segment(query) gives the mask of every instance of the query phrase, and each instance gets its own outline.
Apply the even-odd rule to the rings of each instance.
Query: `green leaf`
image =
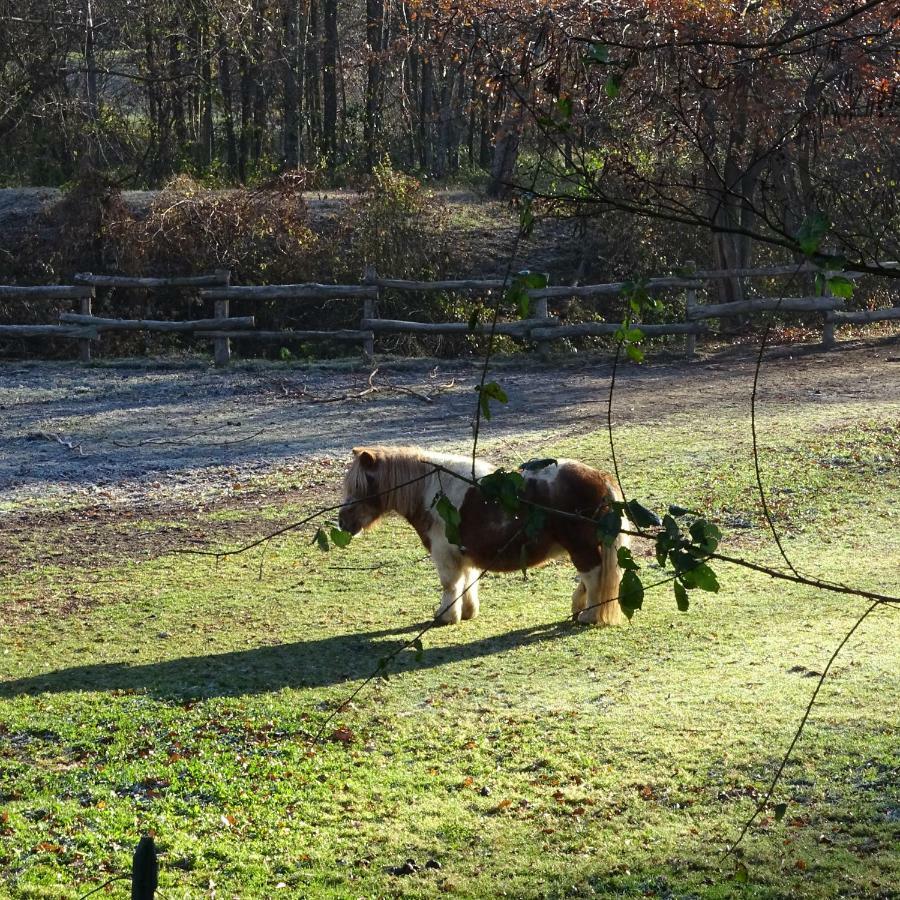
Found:
[[[622,77],[620,73],[615,73],[609,76],[605,84],[605,92],[608,98],[612,100],[619,96],[621,87]]]
[[[573,99],[569,96],[565,96],[556,101],[556,106],[557,110],[562,118],[565,120],[571,119],[573,112]]]
[[[529,237],[533,232],[535,221],[532,206],[532,196],[524,195],[522,202],[522,206],[520,211],[519,222],[520,232],[523,237]],[[550,119],[549,127],[555,127],[555,123]]]
[[[337,527],[332,527],[330,531],[330,535],[332,543],[339,548],[344,548],[348,546],[352,539],[352,534],[349,532]]]
[[[619,601],[623,611],[630,620],[634,611],[641,608],[644,594],[644,589],[640,579],[634,571],[626,571],[623,575],[619,590]]]
[[[741,861],[736,861],[735,867],[734,880],[740,883],[745,883],[749,882],[749,872],[746,865]]]
[[[666,534],[670,541],[675,542],[679,541],[681,536],[679,525],[671,515],[664,515],[662,523]]]
[[[444,493],[439,493],[434,500],[433,505],[436,511],[445,524],[445,533],[448,541],[458,546],[461,544],[460,530],[461,518],[460,512]]]
[[[506,298],[507,303],[516,307],[519,318],[525,319],[529,317],[531,306],[531,299],[526,289],[519,284],[515,284],[507,291]]]
[[[656,543],[655,552],[657,561],[660,567],[664,567],[665,565],[669,550],[669,541],[665,532],[660,532],[656,538]]]
[[[697,565],[681,572],[681,578],[685,586],[689,588],[695,588],[706,591],[716,593],[720,590],[720,586],[714,571],[705,563],[700,563]]]
[[[624,331],[624,339],[630,343],[640,342],[644,336],[644,332],[639,328],[633,327],[635,328],[629,328]]]
[[[807,256],[812,256],[817,253],[823,240],[829,229],[830,225],[827,219],[821,213],[817,213],[804,220],[799,229],[796,238],[799,249]]]
[[[638,571],[640,567],[633,558],[630,548],[624,547],[619,547],[617,551],[617,561],[620,568],[626,571]]]
[[[476,385],[475,390],[479,393],[480,397],[479,401],[482,415],[487,420],[491,420],[491,412],[489,402],[492,399],[502,403],[508,403],[508,397],[504,390],[495,382],[489,382],[483,385]]]
[[[314,536],[313,541],[318,546],[321,551],[325,552],[329,551],[330,546],[327,534],[323,528],[318,528]]]
[[[784,817],[786,813],[788,807],[788,803],[780,803],[775,805],[774,810],[774,817],[775,821],[781,821]]]
[[[620,534],[622,526],[622,517],[620,512],[616,509],[612,509],[596,519],[597,525],[597,533],[604,544],[608,546],[612,544]]]
[[[693,515],[697,516],[701,514],[694,510],[682,507],[678,505],[673,504],[668,507],[668,511],[671,516],[680,517],[687,515]]]
[[[601,65],[605,65],[609,63],[609,48],[605,45],[597,43],[592,43],[589,47],[587,54],[583,57],[583,61],[587,64]]]
[[[689,530],[693,541],[699,550],[705,555],[714,552],[720,542],[722,535],[720,529],[714,524],[707,521],[706,519],[701,518],[692,523]]]
[[[677,608],[683,612],[687,611],[689,607],[689,603],[688,592],[680,580],[676,579],[673,584]]]
[[[844,276],[832,276],[826,280],[826,284],[832,296],[847,299],[851,299],[854,291],[854,282]]]
[[[544,527],[546,520],[546,515],[543,509],[535,507],[530,507],[528,512],[524,529],[526,536],[530,539],[536,539]]]
[[[522,270],[515,276],[515,282],[519,284],[527,290],[540,290],[546,288],[549,282],[549,274],[541,272],[533,272],[529,270]]]
[[[539,471],[549,466],[557,464],[557,460],[553,458],[536,458],[527,461],[519,465],[519,470],[531,472]]]
[[[662,525],[660,518],[656,513],[644,506],[636,500],[630,500],[626,505],[626,513],[629,519],[638,527],[657,527]]]
[[[420,663],[423,660],[424,652],[423,644],[421,639],[422,638],[418,637],[413,640],[412,645],[415,651],[415,660]]]
[[[644,359],[644,352],[637,346],[629,343],[625,345],[626,353],[630,360],[636,363],[641,363]]]
[[[501,468],[479,479],[478,484],[483,496],[489,500],[500,503],[509,512],[514,513],[519,509],[521,491],[524,484],[524,477],[517,472],[509,472]]]

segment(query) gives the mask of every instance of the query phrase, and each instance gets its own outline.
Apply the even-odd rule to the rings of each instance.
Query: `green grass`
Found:
[[[789,805],[780,823],[769,813],[747,835],[739,861],[720,858],[767,784],[831,651],[866,606],[862,601],[812,591],[738,569],[719,567],[722,593],[692,596],[690,612],[679,614],[667,588],[651,592],[629,628],[581,629],[565,622],[572,586],[572,568],[559,562],[529,575],[486,578],[479,620],[426,634],[423,653],[402,652],[388,680],[373,683],[326,728],[330,739],[315,747],[305,738],[433,611],[438,582],[410,528],[393,519],[341,552],[321,553],[310,545],[311,532],[288,535],[269,547],[259,579],[259,552],[222,561],[168,554],[143,561],[45,567],[24,564],[3,580],[0,613],[0,897],[76,897],[126,868],[140,833],[154,831],[162,853],[162,897],[601,896],[795,897],[888,896],[899,880],[897,613],[881,608],[862,625],[836,662],[775,799]],[[900,543],[900,441],[896,403],[867,408],[771,409],[761,424],[764,476],[790,552],[802,571],[896,594]],[[709,423],[671,418],[664,425],[621,428],[617,450],[627,491],[654,504],[701,505],[727,526],[724,550],[778,563],[758,513],[744,414],[725,413]],[[505,441],[503,455],[570,454],[609,468],[607,438],[603,430],[553,442]],[[245,498],[236,498],[234,516],[222,509],[200,521],[224,542]],[[388,872],[410,857],[422,868],[407,877]],[[658,577],[649,554],[641,554],[648,582]],[[121,527],[151,528],[146,518]]]

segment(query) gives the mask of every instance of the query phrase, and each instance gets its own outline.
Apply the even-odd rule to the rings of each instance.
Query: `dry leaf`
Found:
[[[330,735],[329,740],[346,745],[348,745],[355,740],[355,734],[350,728],[342,727],[337,729]]]

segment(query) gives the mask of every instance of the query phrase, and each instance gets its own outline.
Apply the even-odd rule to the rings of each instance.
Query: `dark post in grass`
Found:
[[[824,313],[823,321],[822,340],[822,347],[826,349],[834,348],[835,342],[834,317],[834,311],[829,310]],[[831,296],[831,292],[829,288],[828,278],[835,273],[829,272],[825,272],[822,281],[822,295],[826,297]]]
[[[154,900],[158,884],[158,865],[157,854],[154,839],[150,836],[142,836],[133,857],[131,900]]]
[[[90,362],[91,358],[91,342],[89,338],[79,339],[78,345],[79,347],[79,357],[82,362]],[[90,295],[80,298],[80,313],[83,315],[92,315],[92,304],[93,296],[95,292],[93,288],[90,288]]]
[[[363,302],[363,321],[375,319],[377,313],[377,301],[370,298],[365,298]],[[363,356],[365,361],[370,363],[374,356],[374,333],[372,336],[364,339],[363,346]],[[374,265],[368,265],[365,269],[363,280],[363,284],[377,284],[377,273]],[[364,330],[370,329],[371,325],[362,324],[360,327]],[[378,299],[380,300],[382,288],[378,287]]]
[[[216,367],[223,368],[229,365],[231,358],[231,346],[230,339],[226,336],[214,338],[214,363]],[[214,303],[214,318],[228,318],[230,313],[230,303],[228,299],[216,299]],[[215,274],[221,277],[226,288],[230,286],[230,270],[216,270]]]
[[[697,292],[696,287],[690,287],[686,290],[685,297],[685,321],[691,325],[691,311],[697,306]],[[685,343],[685,354],[687,358],[692,358],[696,356],[696,334],[692,333],[687,333]],[[696,271],[697,266],[695,260],[689,260],[685,265],[685,269],[692,274]]]

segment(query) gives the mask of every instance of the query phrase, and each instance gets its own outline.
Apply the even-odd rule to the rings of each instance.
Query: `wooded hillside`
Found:
[[[898,178],[897,21],[894,5],[877,0],[848,3],[757,0],[694,2],[545,0],[512,4],[502,0],[339,0],[50,0],[3,0],[0,9],[0,179],[9,184],[60,184],[99,170],[123,187],[154,187],[184,173],[211,185],[264,182],[279,173],[296,170],[307,187],[351,185],[381,164],[428,179],[475,177],[493,197],[524,191],[550,211],[590,218],[621,213],[708,235],[706,266],[732,268],[751,264],[766,245],[784,260],[813,246],[856,269],[886,274],[877,262],[900,257],[896,183]],[[733,299],[740,287],[725,284],[723,300]]]

